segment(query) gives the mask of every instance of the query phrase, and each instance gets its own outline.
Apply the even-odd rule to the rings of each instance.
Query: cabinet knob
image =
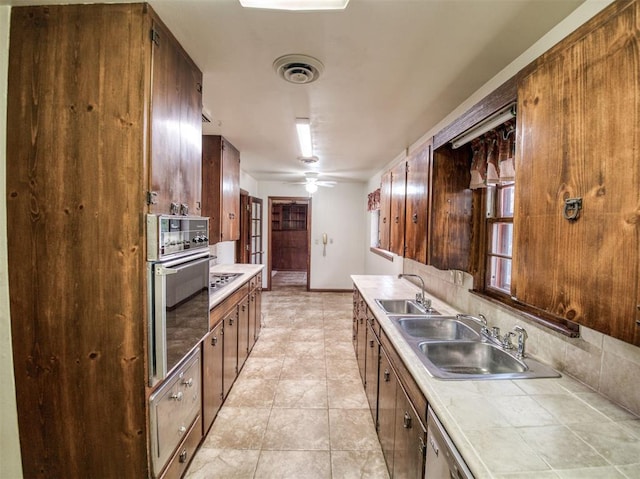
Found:
[[[170,396],[170,398],[175,400],[178,401],[182,401],[183,399],[183,394],[180,390],[180,392],[175,393]]]
[[[390,372],[389,370],[385,370],[384,373],[384,380],[385,382],[389,382],[390,380]]]
[[[189,378],[188,380],[183,380],[182,383],[184,385],[187,387],[192,387],[193,385],[193,378]]]
[[[412,222],[415,224],[419,223],[418,222],[418,214],[416,213],[415,212],[412,216]]]
[[[218,341],[218,340],[217,336],[215,336],[211,338],[211,344],[212,346],[216,346]]]
[[[411,429],[412,425],[411,426],[412,421],[411,417],[408,412],[405,412],[404,415],[403,423],[403,427],[406,429]]]
[[[170,214],[175,215],[177,215],[179,212],[179,204],[175,202],[172,202],[170,205]]]
[[[188,215],[189,211],[189,207],[187,204],[183,203],[180,206],[180,214],[185,216]]]
[[[186,448],[182,450],[179,456],[179,461],[180,463],[184,463],[187,461],[188,455]]]

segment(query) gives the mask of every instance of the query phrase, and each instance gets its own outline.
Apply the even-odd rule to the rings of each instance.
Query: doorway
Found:
[[[236,242],[236,263],[263,264],[263,243],[262,239],[263,223],[263,214],[262,199],[250,196],[246,191],[241,190],[240,199],[240,240]]]
[[[301,197],[268,197],[268,233],[269,239],[267,283],[267,290],[285,288],[302,288],[308,292],[310,285],[311,198]]]

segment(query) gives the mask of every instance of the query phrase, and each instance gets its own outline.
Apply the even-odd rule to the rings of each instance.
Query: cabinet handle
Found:
[[[412,426],[411,423],[412,422],[411,417],[408,412],[405,412],[404,414],[403,427],[406,429],[411,429]]]
[[[370,340],[370,347],[373,348],[374,346],[374,340]]]
[[[185,216],[188,215],[189,210],[189,206],[188,205],[183,203],[183,204],[180,205],[180,214]]]
[[[211,344],[212,346],[216,346],[218,341],[218,340],[217,336],[215,336],[211,338]]]
[[[229,213],[229,219],[233,219],[231,220],[235,219],[235,213]]]
[[[182,450],[179,456],[179,462],[181,463],[185,463],[187,460],[188,454],[186,448]]]
[[[170,205],[170,214],[175,215],[177,215],[179,212],[179,204],[175,202],[172,202]]]
[[[386,224],[387,220],[386,216],[385,218],[384,216],[382,220],[383,224]]]
[[[415,224],[417,224],[418,220],[418,214],[416,213],[415,212],[412,216],[412,222]]]
[[[384,380],[385,382],[389,382],[390,380],[390,374],[389,370],[385,370],[384,373]]]
[[[394,222],[395,220],[395,224],[399,224],[399,216],[396,216]]]
[[[235,318],[231,317],[229,319],[229,326],[233,326],[234,319]]]

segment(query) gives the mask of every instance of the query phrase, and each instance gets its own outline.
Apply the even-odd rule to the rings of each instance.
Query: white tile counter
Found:
[[[563,377],[550,379],[485,380],[444,380],[433,378],[381,308],[375,303],[375,299],[412,299],[421,289],[407,280],[393,276],[353,275],[353,281],[411,373],[476,478],[640,478],[640,418],[619,407],[583,384],[561,373]],[[460,313],[435,297],[431,298],[433,307],[443,315]],[[488,317],[489,328],[493,320]]]
[[[210,294],[209,301],[209,307],[211,309],[236,291],[241,286],[247,282],[252,277],[259,273],[264,269],[264,265],[258,264],[220,264],[210,267],[210,274],[215,273],[237,273],[241,275],[226,286],[218,291]]]

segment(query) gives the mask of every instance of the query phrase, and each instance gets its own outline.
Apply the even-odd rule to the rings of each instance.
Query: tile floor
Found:
[[[286,273],[279,272],[273,277],[272,291],[262,293],[263,328],[260,337],[202,445],[185,476],[189,479],[279,478],[306,479],[389,478],[360,378],[351,340],[352,293],[309,293]]]

